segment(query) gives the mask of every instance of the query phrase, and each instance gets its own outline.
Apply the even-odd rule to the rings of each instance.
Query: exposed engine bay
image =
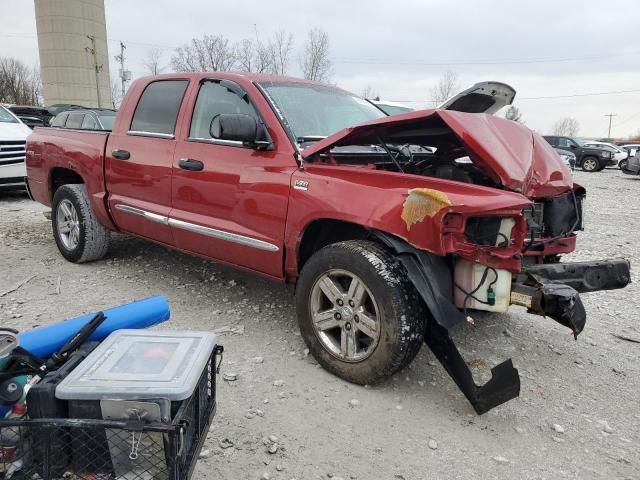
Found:
[[[438,118],[428,118],[419,125],[409,129],[405,127],[393,127],[382,130],[373,130],[362,136],[342,145],[338,143],[329,150],[316,155],[314,159],[306,159],[310,161],[367,167],[387,171],[439,178],[497,188],[502,188],[499,181],[474,163],[472,154],[466,149],[462,141]],[[308,146],[302,143],[301,148]]]

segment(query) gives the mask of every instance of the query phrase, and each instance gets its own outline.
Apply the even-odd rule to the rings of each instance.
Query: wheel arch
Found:
[[[296,269],[298,274],[306,262],[315,252],[328,245],[342,241],[351,240],[359,240],[371,238],[371,230],[359,224],[341,220],[329,218],[321,218],[310,221],[302,231],[296,252]]]
[[[83,177],[74,170],[62,167],[55,167],[50,171],[49,181],[50,199],[52,200],[55,193],[61,186],[68,184],[85,184]]]

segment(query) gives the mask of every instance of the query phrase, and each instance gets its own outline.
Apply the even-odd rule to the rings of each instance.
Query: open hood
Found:
[[[454,96],[450,98],[436,108],[438,109],[451,110],[470,113],[481,113],[494,114],[504,106],[512,104],[516,94],[515,89],[508,85],[503,83],[491,81],[487,81],[477,83]]]
[[[430,109],[385,117],[342,130],[305,148],[301,153],[303,159],[311,161],[313,156],[339,146],[380,144],[380,139],[389,144],[412,144],[436,147],[443,155],[463,147],[477,168],[506,189],[523,194],[530,198],[555,196],[570,190],[573,185],[571,173],[555,151],[542,137],[521,124],[488,114],[474,114],[451,111]]]

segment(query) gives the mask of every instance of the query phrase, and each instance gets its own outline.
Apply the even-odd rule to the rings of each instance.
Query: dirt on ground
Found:
[[[638,235],[640,224],[640,180],[611,169],[598,173],[575,172],[575,180],[587,187],[586,230],[579,235],[578,251],[566,260],[592,260],[620,256],[632,261],[632,283],[627,289],[582,295],[588,314],[586,329],[575,342],[570,331],[551,320],[529,315],[515,307],[505,315],[475,314],[476,326],[466,325],[452,334],[478,379],[487,379],[491,367],[511,357],[521,376],[521,396],[479,417],[425,345],[411,366],[380,385],[361,387],[347,383],[323,371],[309,354],[298,332],[291,288],[124,235],[115,235],[108,258],[81,266],[65,261],[56,249],[45,208],[20,194],[0,195],[0,293],[35,274],[33,278],[13,292],[0,297],[0,325],[23,330],[160,293],[168,297],[172,311],[171,320],[161,327],[176,330],[217,330],[226,352],[218,382],[218,411],[193,478],[206,479],[477,479],[640,478],[640,344],[619,337],[640,341],[638,314],[640,249]],[[221,374],[236,374],[236,381],[224,381]]]

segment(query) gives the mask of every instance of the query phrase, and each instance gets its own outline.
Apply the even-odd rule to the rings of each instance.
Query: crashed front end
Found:
[[[386,164],[371,154],[367,169],[392,171],[388,184],[407,185],[406,176],[421,175],[414,188],[406,188],[402,205],[370,220],[374,235],[395,251],[430,312],[425,341],[477,412],[481,414],[519,395],[520,382],[517,370],[509,359],[493,368],[491,380],[484,385],[476,385],[470,370],[448,333],[451,328],[467,322],[470,309],[504,313],[512,305],[524,306],[529,313],[551,318],[571,330],[576,337],[584,328],[587,316],[579,293],[622,288],[630,282],[630,264],[623,259],[575,263],[560,263],[561,255],[572,252],[576,245],[576,232],[583,229],[583,203],[586,193],[582,187],[573,183],[571,173],[548,143],[535,133],[521,125],[488,115],[432,110],[405,114],[374,121],[344,130],[303,150],[303,157],[310,162],[334,164],[352,164],[366,171],[362,161],[352,152],[345,153],[341,148],[374,144],[391,159]],[[427,165],[422,172],[417,165]]]

